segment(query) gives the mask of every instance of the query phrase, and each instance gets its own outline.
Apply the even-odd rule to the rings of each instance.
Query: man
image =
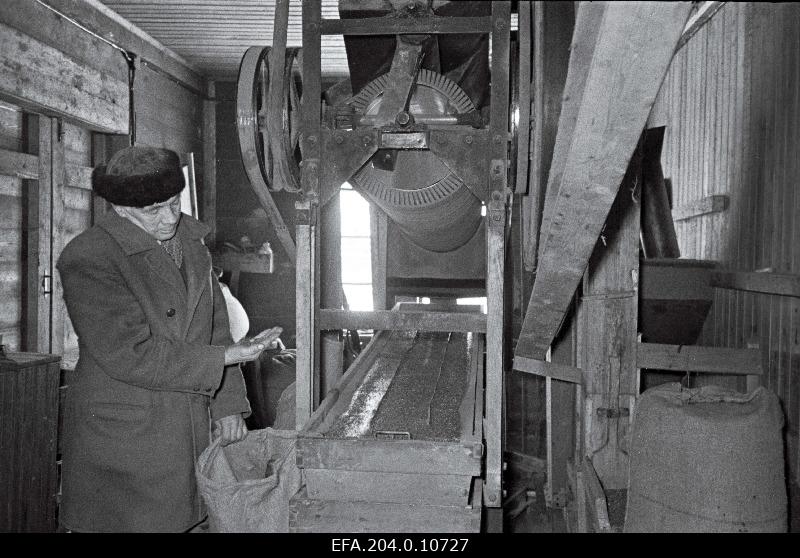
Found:
[[[252,339],[232,343],[224,299],[211,266],[211,258],[202,240],[209,230],[194,218],[180,213],[180,193],[185,184],[177,155],[170,150],[131,146],[116,153],[107,164],[93,170],[92,190],[111,203],[113,210],[95,226],[74,238],[65,248],[58,262],[67,309],[79,339],[79,361],[66,398],[63,455],[61,524],[68,530],[98,532],[141,531],[186,531],[205,519],[205,510],[197,490],[194,469],[195,460],[209,443],[210,420],[224,445],[246,437],[244,418],[251,413],[239,364],[256,358],[280,333],[280,327],[267,330]]]

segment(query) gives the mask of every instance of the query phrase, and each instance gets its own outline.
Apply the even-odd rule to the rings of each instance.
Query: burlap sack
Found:
[[[267,429],[250,431],[245,440],[223,447],[216,440],[201,454],[196,464],[196,474],[199,490],[208,508],[210,532],[288,532],[289,500],[301,486],[301,473],[296,464],[294,443],[296,438],[296,431]]]
[[[669,383],[647,390],[637,400],[632,427],[628,497],[624,532],[785,532],[787,528],[787,503],[782,436],[783,416],[778,399],[771,391],[761,387],[746,395],[714,386],[686,390],[678,383]]]

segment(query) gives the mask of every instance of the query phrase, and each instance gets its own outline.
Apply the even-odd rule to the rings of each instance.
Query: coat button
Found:
[[[172,317],[176,314],[176,310],[173,308],[169,308],[166,313],[166,314],[168,317]]]

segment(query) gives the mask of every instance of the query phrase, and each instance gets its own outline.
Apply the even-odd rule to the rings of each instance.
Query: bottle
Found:
[[[273,252],[269,242],[264,242],[259,250],[259,254],[267,256],[268,260],[268,273],[273,273],[274,268],[273,261]]]

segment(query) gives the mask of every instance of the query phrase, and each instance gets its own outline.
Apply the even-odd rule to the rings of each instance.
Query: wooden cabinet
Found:
[[[57,525],[56,515],[58,482],[57,459],[58,395],[60,369],[60,357],[54,355],[27,353],[9,353],[4,355],[0,351],[0,532],[55,532]]]

